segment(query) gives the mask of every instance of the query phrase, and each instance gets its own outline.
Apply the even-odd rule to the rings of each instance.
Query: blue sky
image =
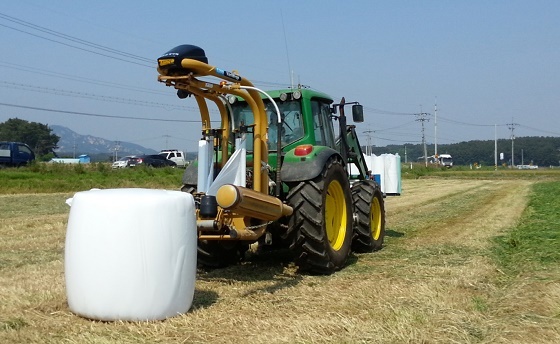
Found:
[[[473,140],[494,139],[495,127],[498,138],[510,138],[508,124],[515,123],[515,136],[560,136],[560,24],[560,1],[519,1],[272,1],[112,1],[21,0],[4,3],[0,11],[0,122],[15,117],[31,121],[65,126],[81,134],[89,134],[113,141],[129,141],[154,149],[175,148],[194,151],[200,128],[194,99],[178,100],[174,91],[157,82],[156,58],[179,44],[193,44],[204,48],[211,64],[226,70],[236,70],[259,87],[269,90],[273,84],[289,85],[291,75],[298,82],[332,95],[337,101],[343,96],[364,105],[366,121],[357,127],[365,145],[367,131],[374,146],[421,142],[421,127],[414,113],[427,112],[432,115],[426,125],[426,141],[434,142],[434,104],[437,98],[437,142],[441,144]]]

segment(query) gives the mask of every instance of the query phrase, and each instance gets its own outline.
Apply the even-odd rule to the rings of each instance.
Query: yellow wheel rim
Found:
[[[325,228],[329,243],[334,250],[337,251],[342,248],[346,235],[347,219],[346,202],[341,184],[338,181],[334,180],[328,186],[325,202]]]
[[[382,225],[381,220],[381,206],[378,198],[374,197],[371,204],[370,219],[370,229],[372,236],[375,240],[378,240],[381,234]]]

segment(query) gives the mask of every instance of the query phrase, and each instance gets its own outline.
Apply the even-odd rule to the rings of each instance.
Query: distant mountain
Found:
[[[88,135],[80,135],[66,127],[58,125],[49,125],[53,133],[61,138],[58,143],[59,148],[56,150],[57,154],[66,153],[64,154],[75,153],[77,156],[82,154],[95,155],[107,154],[108,155],[113,155],[116,149],[118,149],[118,156],[129,155],[154,154],[158,153],[157,151],[132,143],[120,141],[118,143],[118,147],[115,141]]]

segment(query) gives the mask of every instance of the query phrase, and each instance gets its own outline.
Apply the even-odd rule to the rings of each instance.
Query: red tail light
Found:
[[[312,152],[313,148],[313,146],[309,144],[305,145],[301,145],[296,147],[294,153],[297,156],[304,156],[308,155]]]

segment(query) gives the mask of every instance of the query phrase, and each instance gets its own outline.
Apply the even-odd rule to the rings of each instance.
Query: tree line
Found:
[[[516,137],[513,142],[513,160],[515,165],[519,165],[560,166],[560,137]],[[455,165],[466,165],[475,164],[487,166],[493,166],[495,161],[495,140],[475,140],[473,141],[463,142],[451,144],[438,144],[438,154],[451,154]],[[403,145],[390,145],[383,147],[372,147],[372,152],[377,155],[388,153],[398,153],[401,157],[401,161],[405,162],[405,148],[406,150],[406,160],[409,162],[423,161],[423,144],[405,144]],[[512,141],[508,139],[501,139],[497,141],[498,165],[506,164],[511,165],[512,147]],[[428,157],[433,155],[435,150],[434,144],[427,144]]]
[[[52,133],[52,131],[48,126],[48,125],[36,122],[31,122],[16,118],[11,118],[4,122],[0,123],[0,141],[9,141],[25,143],[30,146],[41,160],[48,160],[54,155],[53,150],[57,148],[60,137]]]
[[[45,124],[27,121],[16,118],[12,118],[0,124],[0,141],[14,141],[26,143],[33,149],[38,156],[47,159],[53,156],[53,150],[57,148],[60,137],[52,133],[51,129]],[[514,155],[514,165],[518,164],[545,166],[560,166],[560,137],[518,137],[513,141]],[[455,165],[466,165],[475,164],[487,166],[494,166],[494,140],[476,140],[451,144],[438,144],[438,154],[448,153],[452,155]],[[383,147],[372,147],[372,152],[377,155],[386,153],[399,154],[402,161],[414,162],[423,161],[423,146],[419,144],[407,144],[400,145],[390,145]],[[497,141],[498,165],[511,164],[512,142],[508,139],[501,139]],[[434,144],[427,144],[428,156],[434,155]]]

